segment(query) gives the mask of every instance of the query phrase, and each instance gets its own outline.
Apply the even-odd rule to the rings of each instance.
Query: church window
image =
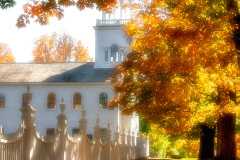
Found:
[[[105,50],[105,62],[108,62],[108,50]]]
[[[50,109],[55,109],[56,107],[56,97],[54,93],[49,93],[48,95],[47,108]]]
[[[111,61],[118,61],[118,46],[115,44],[116,45],[112,45],[111,48]]]
[[[106,93],[101,93],[99,96],[99,109],[107,109],[108,97]]]
[[[4,94],[0,94],[0,108],[5,108],[5,95]]]
[[[81,94],[79,93],[75,93],[73,96],[73,109],[80,109],[81,107]]]

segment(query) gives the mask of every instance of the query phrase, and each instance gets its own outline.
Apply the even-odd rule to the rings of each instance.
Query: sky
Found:
[[[51,35],[54,32],[61,33],[65,32],[70,34],[74,38],[77,40],[81,40],[84,46],[88,48],[90,56],[94,58],[95,50],[95,32],[93,28],[96,23],[96,19],[101,19],[101,12],[94,9],[85,9],[84,11],[80,11],[76,8],[72,7],[66,8],[64,12],[64,18],[59,21],[55,18],[51,18],[49,25],[45,26],[41,26],[40,24],[33,22],[27,25],[27,27],[19,29],[16,26],[18,16],[23,13],[22,7],[25,0],[21,0],[21,2],[18,2],[15,7],[5,10],[0,10],[0,42],[7,44],[11,50],[14,56],[17,63],[22,63],[31,62],[33,58],[32,56],[32,52],[34,45],[34,41],[38,39],[42,35],[47,34]]]

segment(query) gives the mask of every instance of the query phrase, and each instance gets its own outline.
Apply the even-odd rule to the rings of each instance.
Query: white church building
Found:
[[[66,105],[65,113],[68,117],[68,133],[73,135],[78,131],[79,121],[81,118],[81,112],[83,105],[86,112],[85,118],[88,122],[87,133],[89,138],[93,138],[95,122],[98,114],[100,121],[99,125],[102,129],[102,135],[107,127],[108,119],[111,124],[110,130],[115,131],[118,125],[120,131],[124,128],[132,133],[138,131],[139,120],[137,115],[126,116],[122,115],[119,109],[109,110],[106,104],[114,97],[113,86],[108,78],[114,73],[114,65],[123,61],[129,45],[123,35],[123,24],[128,20],[122,15],[125,13],[122,8],[124,2],[120,2],[119,9],[115,9],[113,14],[102,13],[102,20],[97,20],[94,27],[95,33],[95,62],[77,63],[26,63],[0,64],[0,125],[4,133],[9,133],[17,130],[21,121],[21,114],[20,110],[24,102],[22,98],[23,94],[27,92],[27,85],[30,85],[30,91],[33,95],[31,105],[36,109],[35,118],[36,129],[44,135],[51,135],[56,131],[57,125],[57,117],[60,113],[59,105],[63,97]],[[116,12],[120,12],[118,18]]]

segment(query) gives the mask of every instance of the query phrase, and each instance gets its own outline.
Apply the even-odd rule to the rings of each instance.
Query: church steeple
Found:
[[[102,13],[102,20],[97,19],[96,22],[96,26],[92,27],[95,29],[95,68],[113,68],[113,66],[123,61],[129,47],[128,43],[124,37],[123,24],[127,22],[130,19],[131,15],[131,11],[130,7],[131,3],[131,0],[119,0],[116,6],[113,8],[112,13],[106,13],[104,10]]]
[[[130,18],[132,15],[131,4],[132,0],[118,0],[116,6],[112,9],[112,13],[108,13],[104,11],[102,13],[102,20],[113,19],[130,19]]]

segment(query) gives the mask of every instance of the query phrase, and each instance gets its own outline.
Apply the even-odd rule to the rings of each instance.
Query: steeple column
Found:
[[[122,19],[122,15],[123,5],[123,0],[120,0],[120,19]]]

